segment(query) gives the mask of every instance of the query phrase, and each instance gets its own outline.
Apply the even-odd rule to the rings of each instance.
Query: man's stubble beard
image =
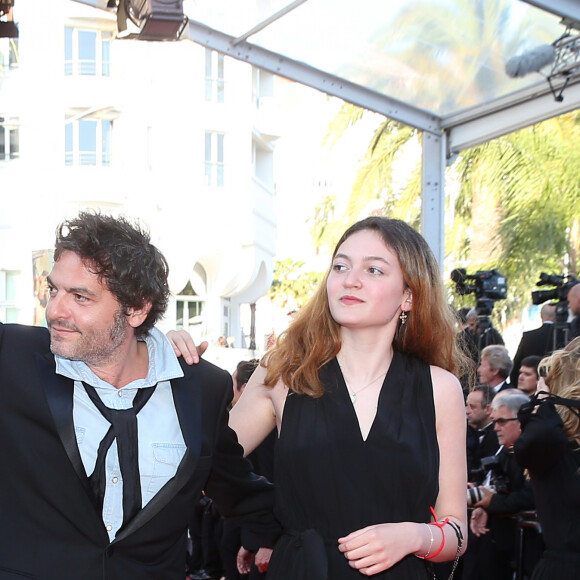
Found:
[[[122,309],[119,309],[114,315],[113,323],[111,327],[94,333],[79,332],[79,339],[74,345],[60,345],[58,342],[51,339],[51,352],[56,355],[69,360],[79,360],[91,367],[114,361],[116,357],[116,353],[126,337],[128,323]]]

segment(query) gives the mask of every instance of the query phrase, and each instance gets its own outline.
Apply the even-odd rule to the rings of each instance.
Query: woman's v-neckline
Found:
[[[341,368],[337,358],[335,357],[334,362],[337,368],[340,379],[342,397],[350,409],[348,412],[354,421],[355,427],[361,441],[364,445],[369,439],[374,430],[384,393],[386,383],[389,378],[393,368],[393,363],[396,356],[396,352],[393,352],[393,357],[384,378],[379,390],[375,412],[365,438],[363,431],[354,403],[353,403]]]

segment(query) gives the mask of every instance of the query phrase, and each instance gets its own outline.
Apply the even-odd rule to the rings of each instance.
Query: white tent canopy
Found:
[[[184,10],[189,18],[187,37],[192,41],[283,77],[288,78],[419,129],[423,132],[423,180],[422,230],[441,264],[443,257],[444,174],[446,165],[462,150],[580,107],[580,69],[575,69],[572,75],[555,77],[551,84],[537,72],[515,80],[505,73],[504,66],[508,59],[542,44],[552,44],[566,31],[566,25],[580,26],[580,3],[576,0],[403,0],[395,6],[382,0],[362,0],[358,2],[333,0],[184,0]],[[107,0],[76,0],[82,3],[107,10]],[[564,87],[563,100],[557,101],[552,93]]]

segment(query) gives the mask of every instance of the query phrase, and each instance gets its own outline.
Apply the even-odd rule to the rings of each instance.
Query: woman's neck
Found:
[[[386,373],[393,357],[393,350],[392,343],[380,339],[380,337],[374,336],[365,341],[362,336],[357,338],[353,333],[343,333],[341,348],[337,356],[338,361],[344,374],[351,378],[357,377],[358,380],[364,383],[365,379],[370,381],[375,376],[384,371]]]

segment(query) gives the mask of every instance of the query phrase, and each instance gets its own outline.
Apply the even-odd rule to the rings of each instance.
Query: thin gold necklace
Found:
[[[377,380],[386,375],[388,369],[381,372],[380,374],[367,384],[360,388],[355,391],[350,387],[349,382],[343,372],[343,379],[344,377],[346,387],[353,405],[357,402],[357,395],[362,391],[370,386],[376,382]],[[342,371],[342,366],[338,360],[340,366]]]

